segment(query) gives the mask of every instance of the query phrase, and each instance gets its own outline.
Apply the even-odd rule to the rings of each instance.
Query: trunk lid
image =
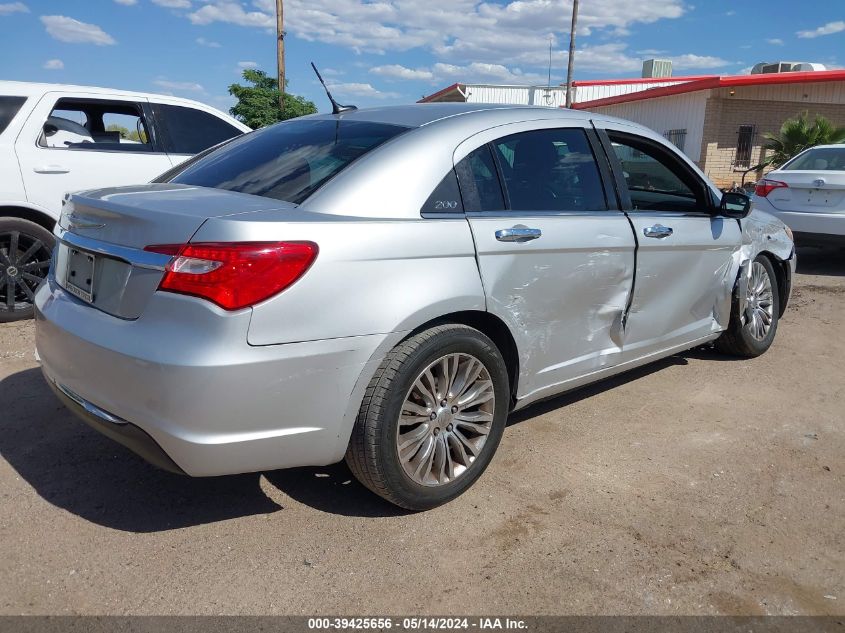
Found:
[[[207,219],[269,211],[291,211],[297,206],[289,203],[247,194],[186,185],[166,184],[151,184],[139,186],[100,189],[73,194],[66,200],[57,230],[59,242],[55,257],[54,274],[57,283],[79,299],[107,313],[126,319],[138,318],[160,282],[165,264],[170,260],[170,256],[143,251],[146,246],[166,244],[186,244]]]
[[[784,169],[771,172],[765,176],[766,179],[780,181],[786,183],[788,187],[775,189],[766,197],[777,210],[804,212],[811,213],[845,211],[845,171],[794,170]]]
[[[292,204],[253,195],[195,186],[172,184],[152,184],[137,186],[100,189],[72,194],[64,206],[59,226],[76,235],[119,246],[141,249],[153,244],[174,243],[186,243],[206,219],[259,211],[295,208]]]

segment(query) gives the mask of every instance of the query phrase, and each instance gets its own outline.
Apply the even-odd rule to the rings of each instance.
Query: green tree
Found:
[[[292,95],[286,91],[284,95],[284,114],[279,106],[279,92],[277,79],[270,77],[263,71],[255,69],[248,69],[243,71],[243,78],[249,85],[233,84],[229,86],[229,94],[238,99],[238,103],[229,110],[232,115],[245,124],[254,129],[285,120],[317,112],[316,105],[300,96]]]
[[[795,118],[787,119],[782,125],[778,134],[766,133],[763,137],[767,140],[763,148],[771,153],[761,164],[761,166],[780,166],[794,156],[807,148],[822,144],[841,143],[845,142],[845,127],[836,127],[828,119],[818,114],[812,124],[808,119],[807,111]]]

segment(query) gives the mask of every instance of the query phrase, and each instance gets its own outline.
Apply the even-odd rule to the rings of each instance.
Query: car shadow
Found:
[[[828,276],[845,276],[845,252],[842,248],[832,247],[797,247],[797,274]]]
[[[403,511],[370,492],[355,479],[344,463],[318,468],[302,468],[210,478],[193,478],[160,470],[122,446],[103,436],[78,419],[60,403],[46,384],[39,369],[29,369],[0,380],[0,454],[45,501],[92,522],[114,529],[132,532],[155,532],[194,526],[242,517],[279,511],[282,507],[266,495],[259,483],[261,473],[274,486],[295,500],[322,511],[341,515],[371,517],[401,515]]]
[[[654,362],[576,389],[532,404],[525,408],[511,414],[508,419],[508,427],[533,419],[560,408],[568,406],[628,383],[635,381],[672,366],[687,365],[686,354],[680,354],[659,360]]]
[[[79,420],[61,404],[47,386],[39,369],[29,369],[0,380],[0,454],[41,497],[50,503],[89,521],[114,529],[133,532],[154,532],[180,528],[280,510],[281,506],[269,498],[260,488],[258,474],[211,478],[191,478],[159,470],[120,445],[101,435]]]
[[[356,480],[344,463],[321,467],[309,467],[213,478],[192,478],[159,470],[120,445],[101,435],[80,421],[57,400],[46,384],[39,369],[29,369],[0,380],[0,454],[41,497],[53,505],[94,523],[117,530],[144,533],[183,528],[254,515],[271,513],[284,509],[261,490],[259,479],[262,473],[268,482],[293,500],[322,512],[354,517],[393,517],[410,513],[388,503],[368,490]],[[515,425],[673,366],[688,364],[687,358],[726,359],[705,349],[692,351],[670,357],[533,405],[510,415],[507,426]]]

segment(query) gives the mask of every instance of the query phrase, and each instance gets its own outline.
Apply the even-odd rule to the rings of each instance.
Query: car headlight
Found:
[[[794,237],[793,232],[789,226],[785,225],[784,224],[784,229],[790,240],[794,242]]]

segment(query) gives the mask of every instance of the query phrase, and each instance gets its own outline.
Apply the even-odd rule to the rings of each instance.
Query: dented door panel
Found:
[[[693,341],[720,331],[726,327],[730,317],[731,295],[737,275],[736,255],[741,245],[740,229],[737,220],[707,215],[657,212],[630,212],[629,216],[639,241],[635,287],[626,325],[626,334],[623,346],[623,360],[627,361],[689,341]],[[671,234],[665,237],[649,237],[645,232],[657,225],[672,229]]]
[[[517,396],[521,399],[583,375],[618,364],[623,338],[622,319],[633,283],[635,242],[627,218],[619,211],[604,212],[493,217],[470,214],[469,220],[477,248],[479,266],[487,300],[487,309],[505,322],[515,337],[520,354],[520,376]],[[511,228],[533,228],[542,232],[539,238],[524,242],[501,242],[496,237],[496,231]]]

